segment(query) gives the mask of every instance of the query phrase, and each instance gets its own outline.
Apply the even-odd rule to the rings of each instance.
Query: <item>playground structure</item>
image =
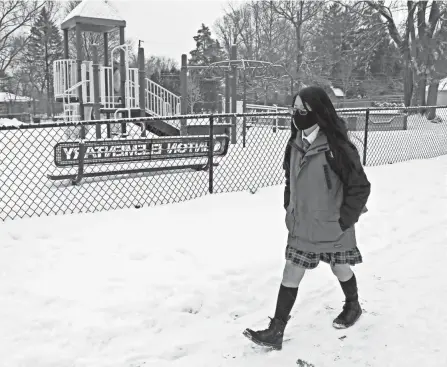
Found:
[[[153,117],[153,119],[138,123],[141,127],[141,136],[145,137],[147,131],[157,136],[209,135],[209,125],[188,125],[185,118],[173,119],[168,117],[188,114],[188,74],[195,71],[224,79],[225,92],[218,104],[218,113],[275,112],[282,112],[286,109],[276,106],[259,105],[247,103],[247,76],[253,81],[258,80],[277,82],[282,79],[290,83],[290,95],[293,95],[294,80],[283,66],[262,61],[237,59],[237,46],[232,46],[229,60],[220,61],[207,65],[188,65],[186,53],[181,56],[181,69],[180,73],[181,95],[179,96],[146,77],[144,51],[143,47],[138,47],[138,68],[129,67],[129,48],[125,40],[126,21],[119,16],[104,0],[83,0],[64,20],[61,25],[64,37],[64,59],[55,61],[53,69],[54,77],[54,98],[63,104],[63,118],[66,122],[92,120],[115,120],[130,117]],[[84,60],[82,38],[82,32],[94,32],[103,34],[104,48],[103,65],[99,64],[97,45],[92,46],[93,61]],[[274,130],[290,127],[288,119],[269,117],[254,117],[250,118],[242,117],[242,135],[245,147],[246,130],[252,125],[272,126]],[[231,133],[231,144],[237,144],[238,119],[233,116],[219,119],[215,125],[215,134]],[[69,30],[76,30],[76,61],[69,58]],[[119,29],[119,45],[109,50],[108,33],[117,28]],[[238,100],[238,81],[241,72],[243,83],[239,96],[242,94],[242,101]],[[127,137],[126,123],[121,122],[121,130],[118,136]],[[112,124],[107,124],[107,139],[112,137]],[[101,139],[101,127],[96,125],[96,138]],[[81,126],[80,137],[85,139],[85,130]],[[384,121],[390,125],[389,116]],[[357,118],[353,116],[350,120]]]
[[[63,103],[63,120],[68,123],[66,132],[73,128],[77,129],[77,121],[82,122],[79,126],[79,135],[69,136],[68,140],[54,145],[54,162],[56,169],[46,174],[50,180],[69,180],[75,185],[80,184],[83,178],[142,174],[155,172],[184,170],[203,171],[210,170],[219,163],[213,162],[213,156],[226,156],[229,140],[227,135],[220,135],[210,127],[207,136],[192,136],[185,130],[186,121],[182,119],[180,127],[174,116],[180,115],[180,97],[158,84],[146,78],[144,48],[138,47],[138,68],[130,68],[129,63],[129,48],[125,41],[125,32],[126,22],[104,0],[83,0],[67,16],[61,24],[64,37],[64,59],[55,61],[53,68],[55,100]],[[82,37],[83,32],[103,33],[104,47],[104,56],[103,65],[99,65],[98,46],[92,44],[92,60],[84,60]],[[69,59],[69,31],[74,29],[76,33],[76,60]],[[108,32],[119,28],[119,45],[109,51]],[[127,131],[129,124],[135,124],[142,130],[137,138],[128,136]],[[95,125],[95,136],[87,136],[86,127]],[[114,125],[121,126],[121,131],[116,134],[111,133]],[[108,139],[104,140],[102,125],[106,126]],[[143,120],[123,120],[138,117],[150,117]],[[150,132],[155,136],[147,139],[146,131]],[[118,134],[118,139],[112,136]]]
[[[146,129],[158,136],[171,136],[180,135],[180,127],[175,125],[175,120],[170,123],[163,121],[161,117],[180,114],[180,97],[147,78],[145,74],[144,63],[144,49],[139,46],[138,55],[138,68],[129,68],[129,48],[125,41],[125,32],[126,22],[103,0],[96,1],[84,0],[68,14],[61,25],[64,37],[64,59],[56,61],[53,66],[55,100],[63,103],[63,120],[68,121],[81,121],[93,119],[98,120],[103,119],[152,116],[160,119],[145,125]],[[98,50],[95,44],[92,49],[93,61],[84,60],[82,40],[82,32],[89,32],[102,33],[104,41],[104,56],[103,65],[99,65],[98,58]],[[69,30],[76,30],[76,61],[69,58]],[[119,27],[119,37],[120,45],[109,51],[108,33]],[[122,124],[121,133],[125,134],[126,125]],[[101,138],[99,130],[96,138]],[[111,138],[109,129],[107,138]]]
[[[273,106],[251,104],[247,104],[247,75],[254,79],[269,79],[277,81],[286,78],[290,83],[290,95],[293,95],[294,81],[293,77],[289,74],[284,66],[263,61],[239,59],[237,57],[237,46],[232,44],[230,56],[230,60],[219,61],[208,65],[188,65],[187,59],[187,55],[183,54],[181,58],[181,71],[180,75],[181,91],[181,100],[186,102],[188,95],[188,74],[192,71],[200,71],[211,76],[219,76],[224,79],[225,91],[224,96],[220,96],[221,100],[219,104],[218,113],[236,113],[259,112],[269,113],[287,111],[287,108],[282,108],[275,105]],[[277,117],[264,117],[260,119],[255,117],[251,119],[253,123],[255,119],[258,126],[258,120],[262,120],[260,124],[274,126],[273,131],[276,132],[280,119],[284,128],[288,124],[284,120]],[[234,144],[237,142],[237,121],[236,117],[231,117],[231,143]],[[242,73],[243,84],[242,87],[242,100],[238,101],[238,73]],[[243,145],[245,148],[246,131],[249,126],[247,119],[244,115],[242,126]],[[181,106],[181,114],[187,114],[188,106],[184,102]],[[229,124],[230,117],[227,117],[227,124]]]
[[[246,73],[266,75],[279,68],[285,70],[282,66],[256,60],[237,60],[237,50],[235,45],[232,46],[230,60],[222,61],[209,65],[188,65],[187,57],[184,53],[181,58],[180,80],[181,84],[181,97],[175,94],[146,77],[144,51],[143,47],[138,47],[138,68],[129,68],[129,49],[125,39],[126,22],[112,7],[102,0],[84,0],[67,15],[61,25],[64,37],[64,59],[55,61],[53,69],[55,100],[63,104],[63,120],[69,122],[91,120],[115,120],[130,117],[156,117],[141,124],[141,136],[146,136],[146,130],[157,136],[209,135],[209,127],[205,125],[187,125],[186,119],[162,119],[167,116],[188,115],[188,73],[194,70],[203,70],[207,73],[218,74],[225,78],[225,97],[222,96],[218,113],[265,112],[279,111],[274,107],[246,105]],[[97,44],[92,46],[92,60],[84,60],[82,37],[83,32],[102,33],[104,42],[103,65],[99,64]],[[76,60],[69,58],[69,30],[75,30],[76,52]],[[243,72],[243,95],[242,108],[238,108],[237,93],[238,72]],[[109,49],[108,33],[119,28],[119,46]],[[222,119],[215,125],[215,134],[229,133],[230,118],[226,118],[227,127],[219,126]],[[237,140],[237,120],[234,116],[231,125],[231,141],[234,145]],[[121,121],[121,130],[118,135],[122,137],[127,136],[126,124]],[[112,137],[111,124],[107,124],[107,139]],[[96,139],[102,138],[100,126],[96,126]],[[81,126],[80,137],[85,138],[85,129]],[[243,135],[245,140],[246,129],[244,117]],[[291,93],[293,93],[293,81],[291,77]]]

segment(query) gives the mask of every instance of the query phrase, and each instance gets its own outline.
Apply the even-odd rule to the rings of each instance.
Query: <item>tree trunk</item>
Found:
[[[413,93],[413,71],[410,65],[409,55],[409,51],[408,51],[404,53],[405,61],[404,82],[404,103],[406,107],[411,106],[412,99]]]
[[[427,77],[428,76],[424,73],[419,76],[417,86],[417,101],[419,106],[427,106],[426,95]],[[426,108],[422,107],[419,109],[419,113],[422,115],[426,113]]]
[[[51,116],[50,98],[50,89],[48,73],[48,66],[46,66],[46,72],[45,70],[46,75],[45,79],[47,80],[45,82],[46,86],[46,94],[47,98],[46,105],[46,111],[48,116]]]
[[[427,101],[427,105],[432,106],[438,105],[437,104],[437,100],[439,84],[439,81],[438,81],[431,84],[430,85],[428,91]],[[429,108],[428,110],[427,119],[429,120],[433,120],[436,116],[436,108]]]
[[[297,48],[296,65],[296,72],[298,77],[299,77],[300,69],[302,61],[302,52],[301,37],[301,33],[300,26],[296,26],[296,39],[297,45],[296,43]]]
[[[427,74],[424,72],[419,76],[418,85],[417,84],[418,90],[418,100],[421,106],[425,106],[427,105],[426,96],[427,78]]]
[[[46,86],[47,106],[47,116],[52,117],[53,117],[53,113],[51,99],[50,101],[51,95],[50,87],[51,89],[49,70],[50,70],[49,61],[48,45],[47,43],[48,41],[45,37],[45,82]]]

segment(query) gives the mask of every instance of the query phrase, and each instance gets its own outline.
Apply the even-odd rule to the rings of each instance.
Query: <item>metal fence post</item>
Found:
[[[93,92],[94,96],[93,101],[94,102],[93,109],[93,115],[95,120],[100,120],[100,83],[98,51],[98,47],[97,43],[92,45],[93,61]],[[102,125],[100,124],[95,124],[96,139],[101,139],[101,135]]]
[[[363,160],[363,164],[365,167],[367,158],[368,138],[368,134],[369,116],[370,112],[369,107],[366,111],[365,123],[364,138],[364,143]]]
[[[246,142],[247,126],[245,112],[244,110],[243,123],[243,148],[247,147],[246,146]]]
[[[409,112],[407,108],[405,111],[404,122],[403,126],[403,130],[408,130],[408,120]]]
[[[138,75],[139,99],[138,99],[140,111],[140,117],[146,117],[146,89],[145,82],[146,78],[145,63],[145,59],[144,48],[140,47],[138,49]],[[141,137],[147,137],[146,126],[146,122],[141,121]]]
[[[211,114],[210,119],[210,128],[209,137],[210,141],[209,146],[209,154],[208,158],[209,170],[209,193],[213,195],[213,189],[214,169],[213,155],[214,153],[214,118]]]
[[[278,115],[276,115],[274,119],[275,119],[275,121],[273,129],[273,133],[276,133],[278,129]],[[276,104],[272,105],[275,107],[275,113],[278,114],[278,109]]]
[[[244,68],[243,75],[243,120],[243,133],[242,131],[243,139],[243,148],[247,147],[246,146],[246,137],[247,129],[246,122],[246,118],[245,113],[246,115],[246,104],[247,106],[246,99],[247,90],[246,79],[246,73]]]
[[[237,112],[237,87],[238,69],[236,63],[231,63],[231,71],[232,75],[231,84],[231,113],[236,114]],[[237,144],[237,126],[238,122],[236,116],[232,116],[232,127],[231,144]],[[230,60],[233,61],[237,60],[237,47],[234,43],[231,47],[231,56]]]
[[[84,163],[86,148],[83,140],[82,139],[79,143],[79,153],[78,172],[76,178],[72,180],[72,184],[74,185],[78,185],[81,181],[83,177],[84,171]]]
[[[180,82],[181,95],[180,110],[180,114],[183,116],[188,114],[188,63],[186,54],[182,54],[181,59]],[[187,119],[182,118],[180,121],[180,135],[185,136],[183,135],[188,135],[187,130],[187,123],[188,123]]]

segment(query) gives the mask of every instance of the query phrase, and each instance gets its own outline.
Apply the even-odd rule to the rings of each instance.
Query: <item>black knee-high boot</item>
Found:
[[[289,320],[290,316],[289,316],[297,297],[298,288],[294,288],[286,287],[281,284],[278,294],[277,302],[276,307],[275,314],[274,318],[281,320],[285,323]]]
[[[250,329],[246,329],[243,334],[255,343],[264,346],[270,347],[279,350],[282,348],[283,337],[285,328],[287,323],[290,318],[290,314],[297,296],[298,288],[292,288],[286,287],[281,284],[278,295],[275,314],[274,318],[270,322],[268,328],[264,330],[254,331]]]
[[[358,300],[358,291],[356,278],[354,273],[353,275],[349,280],[345,282],[339,281],[343,291],[345,295],[345,305],[343,306],[343,310],[333,322],[333,326],[338,329],[342,329],[350,327],[355,324],[361,315],[362,314],[362,310]]]

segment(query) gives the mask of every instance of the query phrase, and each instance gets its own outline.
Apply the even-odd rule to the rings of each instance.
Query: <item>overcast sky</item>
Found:
[[[203,23],[211,28],[216,20],[224,14],[224,8],[229,0],[111,0],[112,5],[127,22],[126,31],[128,37],[143,41],[146,55],[166,56],[175,59],[179,65],[182,53],[188,54],[196,46],[193,38]]]

